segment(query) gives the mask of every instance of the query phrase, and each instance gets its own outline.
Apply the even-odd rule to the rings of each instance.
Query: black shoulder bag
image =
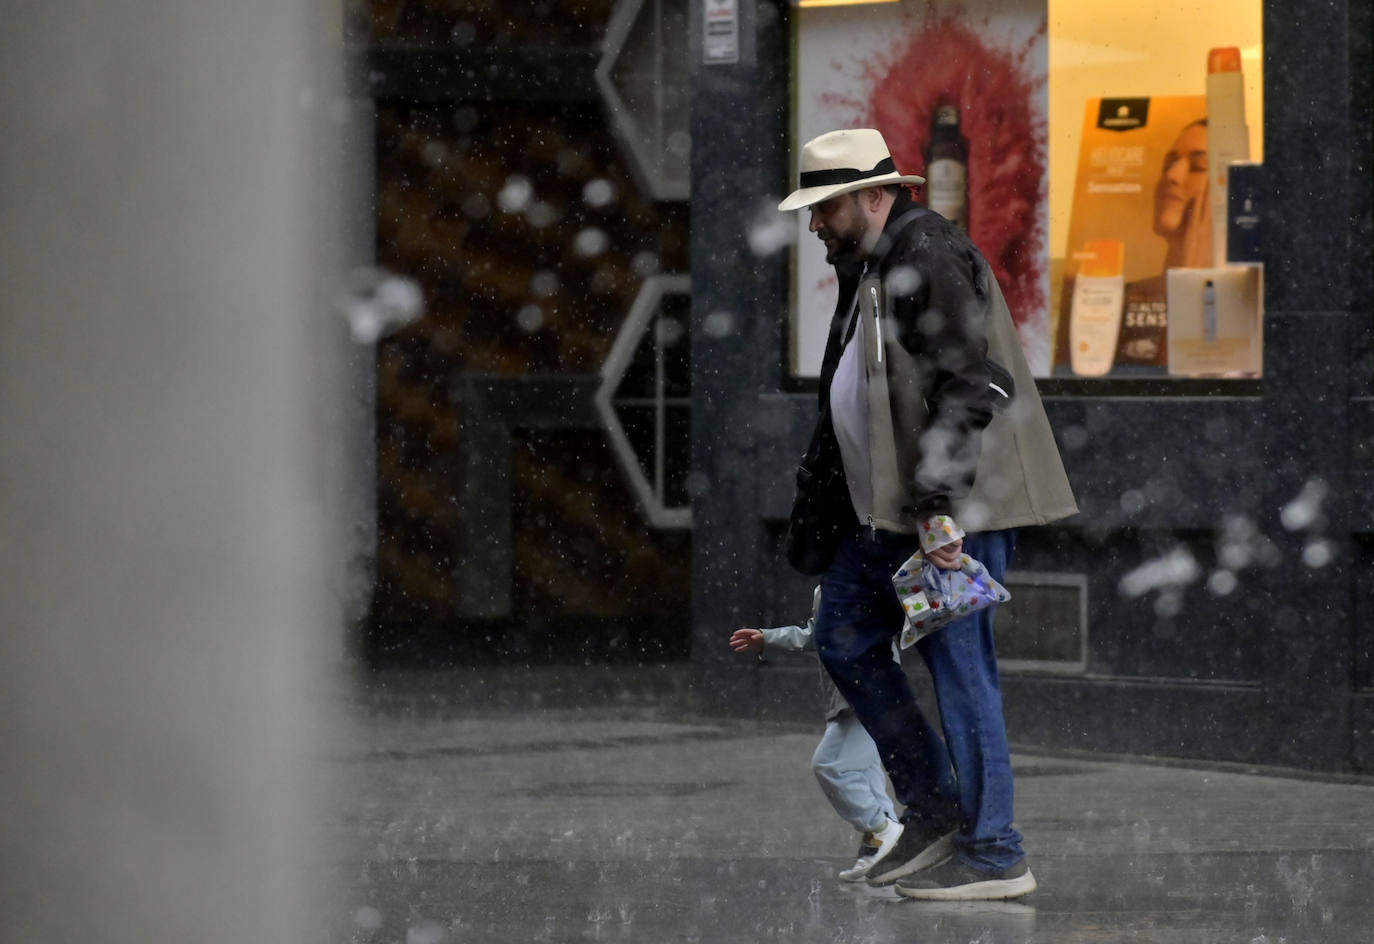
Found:
[[[812,442],[796,473],[796,492],[789,519],[785,543],[786,555],[790,565],[802,574],[813,576],[824,573],[829,567],[846,531],[855,527],[856,521],[845,478],[837,440],[830,428],[828,403],[813,435]]]

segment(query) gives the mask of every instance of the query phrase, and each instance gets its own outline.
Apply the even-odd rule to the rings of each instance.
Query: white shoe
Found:
[[[853,867],[839,871],[838,876],[842,881],[853,882],[863,881],[872,867],[889,851],[899,838],[903,830],[902,824],[889,820],[881,830],[871,830],[864,833],[859,850],[859,855]]]

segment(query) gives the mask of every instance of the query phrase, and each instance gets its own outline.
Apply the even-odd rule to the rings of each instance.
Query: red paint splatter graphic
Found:
[[[929,8],[924,18],[902,33],[892,49],[861,65],[860,80],[870,90],[862,102],[839,96],[822,96],[822,102],[860,116],[857,125],[878,128],[883,134],[901,171],[924,174],[933,114],[938,105],[955,104],[961,111],[962,132],[968,142],[969,234],[990,262],[1018,325],[1045,315],[1046,302],[1043,284],[1045,231],[1040,212],[1044,199],[1047,122],[1034,106],[1034,95],[1042,89],[1047,78],[1029,62],[1033,49],[1047,32],[1045,23],[1018,49],[995,49],[965,22],[961,11],[941,13]]]

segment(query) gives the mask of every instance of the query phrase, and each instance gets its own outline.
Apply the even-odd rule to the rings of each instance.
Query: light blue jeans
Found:
[[[1009,868],[1024,857],[1020,835],[1013,826],[1013,785],[993,637],[994,607],[986,608],[921,639],[914,647],[929,667],[941,716],[943,738],[922,715],[903,669],[891,659],[891,643],[903,626],[903,613],[889,578],[918,547],[913,537],[858,528],[842,542],[833,564],[821,579],[821,603],[813,633],[821,661],[875,742],[903,809],[903,824],[931,831],[956,829],[955,856],[976,869],[990,872]],[[1014,531],[976,533],[965,538],[964,551],[983,563],[994,578],[1002,581],[1014,547]]]
[[[823,792],[839,816],[861,832],[881,828],[887,820],[897,820],[893,804],[887,790],[886,777],[874,742],[850,709],[846,710],[827,723],[825,731],[812,757],[812,768]]]

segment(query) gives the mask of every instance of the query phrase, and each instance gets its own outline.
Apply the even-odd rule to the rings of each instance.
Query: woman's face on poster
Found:
[[[1191,124],[1183,129],[1164,158],[1160,176],[1156,186],[1154,232],[1166,238],[1180,233],[1199,217],[1207,193],[1208,177],[1207,127],[1203,124]]]

